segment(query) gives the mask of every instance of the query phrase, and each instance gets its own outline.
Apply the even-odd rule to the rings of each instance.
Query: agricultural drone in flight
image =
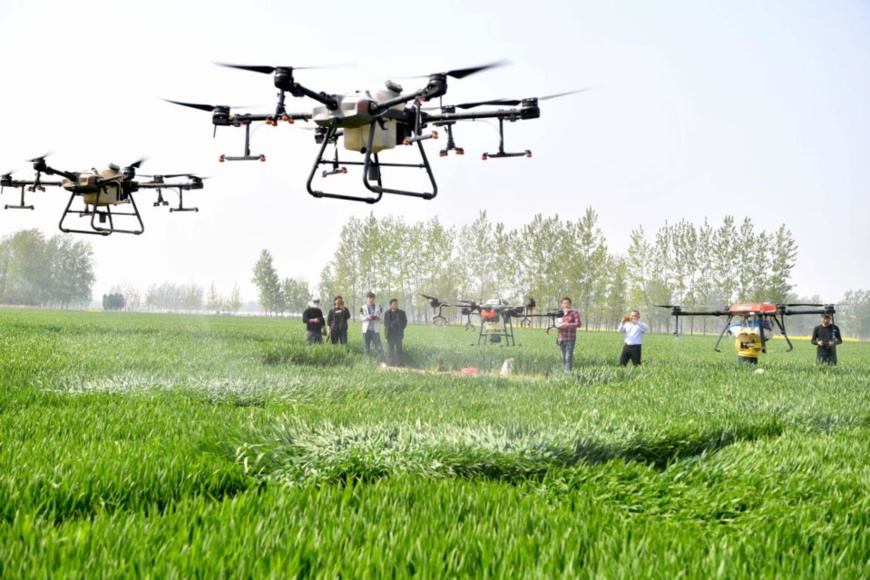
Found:
[[[739,303],[720,310],[698,311],[684,310],[678,305],[654,305],[663,308],[669,308],[677,323],[674,336],[679,335],[679,318],[687,316],[707,316],[726,317],[724,325],[714,346],[715,351],[720,352],[718,347],[726,332],[735,335],[744,334],[757,337],[761,345],[761,352],[766,352],[767,339],[778,329],[782,334],[788,345],[787,353],[792,350],[793,346],[787,334],[785,324],[786,317],[794,315],[827,314],[833,318],[835,311],[834,304],[783,304],[761,303]]]
[[[71,193],[59,223],[61,232],[106,235],[117,233],[141,234],[145,229],[133,193],[143,189],[155,189],[158,197],[153,206],[168,206],[169,202],[163,199],[163,189],[176,190],[179,196],[179,206],[170,208],[169,212],[198,211],[198,208],[184,207],[182,191],[203,189],[203,179],[193,174],[146,175],[151,181],[138,181],[134,179],[137,171],[144,159],[139,160],[123,168],[113,164],[103,169],[91,169],[78,172],[65,171],[48,166],[43,156],[30,160],[36,173],[35,178],[31,180],[14,179],[10,173],[0,176],[0,192],[7,187],[20,188],[20,202],[16,204],[6,204],[3,209],[34,209],[34,205],[25,204],[25,192],[45,191],[45,187],[52,186],[61,187]],[[75,229],[67,225],[67,220],[71,215],[88,218],[89,229]],[[58,175],[63,179],[54,181],[43,179],[43,175]],[[74,201],[78,198],[82,205],[78,209],[72,208]],[[128,205],[132,208],[123,210],[111,208]]]
[[[330,198],[377,203],[385,193],[429,199],[436,197],[438,189],[432,169],[423,146],[423,141],[439,138],[438,131],[427,131],[428,126],[444,128],[447,146],[438,153],[443,157],[452,152],[461,156],[465,151],[455,143],[454,127],[458,122],[491,119],[498,120],[499,142],[497,151],[482,154],[483,160],[533,155],[530,150],[506,151],[504,145],[504,123],[540,118],[540,101],[580,92],[574,91],[547,96],[516,99],[498,99],[449,105],[441,102],[448,89],[448,78],[460,79],[508,63],[499,61],[479,66],[430,74],[424,87],[407,92],[398,83],[387,81],[384,89],[343,94],[329,94],[312,90],[297,82],[294,73],[307,67],[218,64],[222,66],[271,75],[278,92],[278,102],[273,112],[262,114],[233,114],[230,106],[168,101],[175,104],[211,112],[213,126],[245,127],[244,155],[240,156],[221,155],[220,161],[253,160],[265,161],[265,154],[252,155],[250,145],[250,124],[258,121],[276,127],[280,122],[311,121],[316,125],[314,136],[320,147],[307,182],[307,192],[317,198]],[[316,190],[312,182],[322,165],[321,177],[348,173],[348,167],[361,166],[364,190],[360,196]],[[393,173],[395,168],[414,168],[424,170],[429,181],[425,191],[414,191],[386,186],[384,173]],[[419,161],[415,163],[381,161],[381,153],[399,146],[417,146]],[[320,103],[309,112],[291,113],[284,108],[287,93],[295,97],[308,97]],[[363,161],[339,158],[338,139],[343,141],[344,149],[363,155]],[[331,159],[323,155],[330,144],[336,148]],[[438,106],[425,108],[422,104],[438,98]],[[469,111],[479,107],[487,107],[479,111]]]

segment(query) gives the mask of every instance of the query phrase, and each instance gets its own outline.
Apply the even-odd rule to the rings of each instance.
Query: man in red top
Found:
[[[577,311],[572,309],[572,300],[566,297],[561,300],[562,312],[562,318],[557,320],[556,325],[558,332],[557,342],[560,347],[565,372],[571,372],[573,365],[573,355],[576,339],[576,330],[581,324],[581,320]]]

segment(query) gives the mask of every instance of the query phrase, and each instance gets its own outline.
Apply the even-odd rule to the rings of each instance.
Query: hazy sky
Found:
[[[350,216],[402,216],[411,223],[437,215],[445,225],[467,225],[485,208],[491,220],[519,228],[537,213],[575,220],[593,206],[611,252],[625,252],[630,231],[642,224],[650,237],[668,221],[721,224],[724,216],[751,217],[757,228],[773,232],[784,222],[800,246],[793,281],[799,294],[837,302],[847,289],[870,289],[870,66],[870,5],[865,1],[618,1],[458,2],[261,2],[225,4],[210,2],[0,0],[0,106],[5,120],[0,137],[0,173],[15,169],[17,178],[33,175],[26,159],[51,151],[50,165],[73,171],[148,158],[142,173],[194,172],[211,178],[203,191],[186,194],[185,203],[200,207],[200,213],[174,214],[152,206],[153,194],[142,192],[136,197],[146,226],[144,235],[89,236],[96,258],[96,297],[117,283],[132,283],[144,291],[153,282],[215,284],[224,293],[238,282],[246,300],[256,299],[250,272],[262,248],[271,250],[280,276],[307,278],[314,287],[336,247],[339,232]],[[593,90],[542,103],[542,118],[507,126],[506,148],[534,150],[534,157],[480,162],[480,153],[498,147],[494,123],[460,124],[455,136],[468,155],[438,159],[443,140],[427,144],[440,192],[432,202],[387,195],[378,205],[310,198],[304,187],[317,150],[310,132],[286,125],[254,128],[252,150],[267,155],[268,162],[217,163],[218,155],[242,152],[243,130],[223,127],[213,140],[210,114],[167,104],[161,98],[216,104],[273,106],[276,91],[269,76],[217,67],[212,62],[301,66],[356,63],[356,68],[297,71],[296,80],[314,90],[337,94],[379,88],[390,78],[413,90],[426,81],[411,77],[504,59],[514,64],[450,83],[445,102],[541,96],[587,87]],[[53,236],[69,195],[55,188],[28,196],[36,211],[0,211],[0,236],[34,226]],[[309,112],[315,101],[289,98],[288,110]],[[15,203],[17,190],[6,190],[0,204]],[[360,175],[327,178],[361,184]],[[409,187],[420,177],[411,171]]]

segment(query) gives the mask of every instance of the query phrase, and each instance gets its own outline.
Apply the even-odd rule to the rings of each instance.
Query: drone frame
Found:
[[[85,210],[74,210],[70,209],[76,197],[83,194],[73,191],[65,208],[59,223],[59,229],[65,233],[93,234],[107,236],[113,233],[127,233],[137,235],[144,233],[144,225],[133,195],[131,190],[127,198],[133,209],[133,212],[117,211],[112,212],[110,204],[101,209],[97,209],[98,205],[85,203]],[[71,213],[82,217],[91,216],[90,222],[91,230],[87,230],[64,227],[64,223]],[[134,217],[138,223],[138,229],[124,229],[116,227],[114,218],[118,216]],[[109,228],[98,226],[97,222],[101,224],[108,222]],[[102,196],[102,190],[95,195]]]
[[[216,63],[222,66],[266,74],[274,74],[274,85],[279,91],[274,114],[251,114],[231,115],[229,106],[217,106],[169,101],[175,104],[213,112],[215,131],[218,126],[245,126],[244,155],[239,157],[221,155],[220,161],[249,160],[265,161],[265,155],[250,155],[250,123],[258,120],[274,126],[280,121],[314,120],[320,132],[315,141],[321,145],[306,182],[306,190],[312,197],[376,203],[387,193],[431,200],[437,196],[438,187],[422,141],[439,138],[437,132],[423,133],[428,124],[444,128],[447,134],[447,146],[438,153],[446,157],[451,150],[462,156],[465,151],[455,143],[453,127],[458,121],[493,119],[498,121],[499,142],[497,151],[482,153],[482,160],[533,155],[530,150],[505,151],[504,122],[540,118],[538,98],[509,100],[501,99],[456,105],[439,105],[437,113],[424,112],[422,103],[443,97],[447,92],[447,77],[459,79],[507,63],[500,61],[489,64],[428,75],[428,82],[421,88],[403,95],[400,86],[388,82],[386,87],[397,95],[383,100],[357,99],[356,120],[347,125],[336,111],[342,109],[343,96],[314,91],[295,81],[294,70],[307,67],[240,65]],[[347,173],[347,168],[353,166],[362,167],[362,182],[367,194],[355,195],[326,191],[313,185],[314,177],[322,166],[329,168],[322,171],[322,177]],[[365,156],[362,161],[340,160],[337,151],[331,160],[324,156],[327,146],[336,143],[340,130],[346,128],[360,129],[367,126],[368,135],[359,151]],[[384,168],[413,168],[425,170],[429,186],[420,192],[384,185]],[[380,161],[379,152],[400,145],[417,145],[420,160],[415,163],[389,163]],[[325,118],[316,118],[315,113],[286,113],[285,102],[287,92],[294,97],[309,97],[324,106],[321,113]],[[394,122],[400,131],[396,143],[376,146],[377,129],[385,129],[385,121]],[[496,110],[476,112],[456,112],[456,108],[467,109],[482,106],[507,106]],[[571,93],[541,97],[547,99]]]
[[[782,304],[760,303],[745,303],[732,305],[728,309],[707,311],[683,311],[680,306],[658,305],[660,307],[672,309],[672,315],[677,319],[674,334],[675,338],[679,336],[679,318],[687,316],[727,316],[726,320],[714,346],[715,352],[720,352],[719,346],[726,333],[729,329],[734,318],[739,316],[746,320],[754,320],[758,322],[760,339],[763,353],[766,353],[767,340],[763,331],[765,320],[772,320],[778,327],[788,345],[786,352],[792,351],[794,347],[786,331],[785,316],[809,314],[829,315],[833,318],[835,311],[834,304]],[[802,307],[802,310],[792,310],[791,307]],[[814,308],[808,310],[808,306]]]
[[[162,189],[176,189],[179,194],[179,206],[169,211],[194,211],[198,212],[198,208],[183,207],[183,190],[202,189],[202,178],[189,174],[178,174],[165,176],[154,176],[153,182],[138,182],[133,180],[135,172],[142,160],[124,168],[124,172],[114,176],[102,177],[94,171],[95,184],[89,185],[97,189],[83,189],[77,185],[65,184],[61,181],[42,181],[42,174],[63,176],[71,182],[77,182],[81,173],[64,171],[48,166],[43,156],[31,160],[36,174],[32,181],[12,179],[11,174],[6,174],[0,177],[0,193],[4,187],[17,187],[22,191],[19,204],[6,204],[3,209],[36,209],[33,205],[25,204],[25,191],[45,191],[45,186],[62,187],[71,194],[62,214],[58,226],[63,233],[75,233],[108,236],[113,233],[127,233],[137,235],[144,233],[144,224],[133,194],[141,189],[156,189],[158,193],[158,202],[153,205],[169,205],[162,198]],[[81,229],[68,226],[67,221],[71,214],[80,217],[90,216],[90,229]],[[104,187],[112,183],[118,191],[116,195],[124,197],[101,204],[101,196],[109,196]],[[116,227],[116,219],[119,215],[125,218],[135,218],[132,228]],[[183,177],[191,179],[189,183],[164,183],[163,177]],[[132,211],[112,210],[112,205],[128,204],[132,205]],[[81,197],[84,204],[84,209],[71,209],[76,197]],[[87,201],[86,196],[92,197],[92,201]],[[108,223],[108,227],[101,225]]]

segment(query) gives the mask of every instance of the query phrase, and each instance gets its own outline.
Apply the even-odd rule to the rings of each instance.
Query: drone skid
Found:
[[[144,225],[132,194],[128,199],[133,208],[133,212],[112,211],[109,205],[100,210],[86,204],[84,210],[70,210],[72,204],[78,193],[73,192],[59,223],[59,229],[65,233],[72,233],[93,234],[107,236],[113,233],[125,233],[138,235],[144,232]],[[90,230],[69,228],[63,225],[71,213],[81,217],[90,216]],[[115,226],[115,218],[123,216],[125,218],[133,216],[138,224],[138,228],[132,229],[124,229]],[[99,225],[107,222],[108,228]]]
[[[522,152],[508,152],[500,151],[496,153],[482,153],[482,160],[486,160],[496,158],[520,157],[524,156],[528,158],[532,158],[532,154],[530,150],[526,150]]]
[[[20,204],[6,204],[3,209],[25,209],[34,210],[36,206],[25,204],[25,184],[20,186]]]
[[[484,319],[481,320],[478,341],[478,346],[485,343],[496,344],[501,343],[503,337],[504,341],[503,346],[516,346],[515,341],[511,317],[502,315],[500,321],[488,321]]]
[[[373,153],[373,148],[378,120],[370,123],[369,135],[365,154],[364,161],[343,161],[336,158],[328,159],[323,156],[328,144],[333,143],[337,128],[333,127],[328,128],[307,182],[307,189],[310,195],[317,198],[327,198],[365,202],[371,204],[377,203],[382,197],[384,193],[417,197],[429,200],[437,196],[437,185],[420,138],[412,138],[417,145],[423,163],[382,163],[379,159],[378,153]],[[363,184],[366,189],[377,195],[365,197],[328,192],[313,189],[312,183],[318,168],[322,165],[329,165],[331,169],[323,172],[323,176],[346,173],[346,166],[363,166]],[[432,187],[432,192],[419,192],[389,188],[383,186],[383,169],[388,167],[424,169]]]
[[[259,155],[232,156],[221,155],[219,159],[220,162],[231,161],[256,161],[265,162],[266,160],[265,155]]]

